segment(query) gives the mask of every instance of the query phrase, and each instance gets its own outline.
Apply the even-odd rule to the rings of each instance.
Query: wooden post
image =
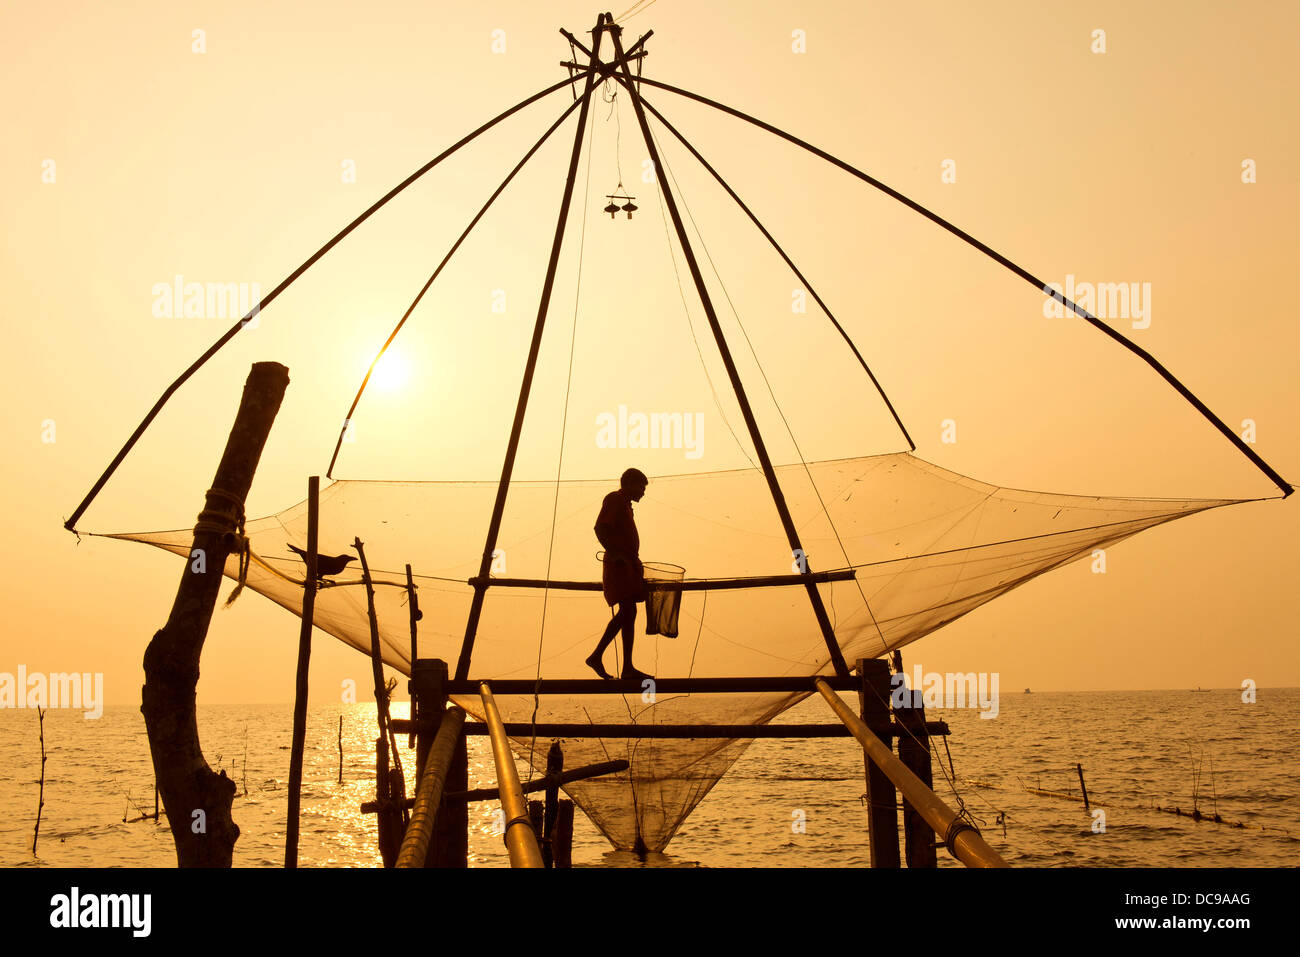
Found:
[[[899,758],[921,781],[928,788],[933,788],[932,765],[924,707],[919,695],[919,689],[910,689],[918,691],[917,695],[907,695],[905,707],[900,707],[892,694],[890,700],[899,729],[897,748]],[[915,808],[904,798],[902,803],[905,859],[908,868],[937,868],[937,857],[934,832]],[[900,652],[894,652],[894,665],[903,683],[902,688],[907,691]]]
[[[382,732],[376,739],[376,797],[379,808],[377,818],[378,840],[383,867],[390,868],[394,866],[403,836],[401,817],[402,812],[392,806],[392,777],[390,773],[388,739]]]
[[[1081,763],[1077,763],[1076,767],[1081,787],[1083,802],[1085,806],[1085,811],[1090,813],[1090,807],[1082,770]]]
[[[567,869],[572,867],[572,845],[574,814],[574,803],[566,798],[558,801],[558,813],[555,825],[553,854],[554,853],[554,867]]]
[[[236,785],[223,773],[214,773],[204,759],[199,742],[195,705],[200,657],[228,556],[240,546],[245,501],[261,454],[288,384],[288,369],[277,363],[255,363],[247,379],[236,419],[195,529],[190,555],[166,625],[154,635],[144,655],[145,682],[142,693],[142,706],[156,779],[177,850],[179,867],[230,867],[239,830],[230,814]]]
[[[465,712],[456,706],[445,710],[437,734],[428,751],[421,774],[417,782],[411,821],[405,832],[397,862],[398,868],[415,868],[431,866],[429,862],[437,817],[447,806],[444,798],[447,775],[465,718]]]
[[[367,599],[367,609],[371,642],[371,658],[379,733],[391,746],[391,752],[386,744],[383,750],[385,782],[377,782],[377,789],[387,788],[386,797],[391,803],[380,812],[381,832],[381,845],[385,840],[384,821],[386,816],[393,816],[387,826],[397,834],[394,840],[390,834],[387,839],[398,845],[409,819],[408,812],[404,808],[405,790],[400,751],[390,722],[389,688],[384,679],[382,655],[372,579],[362,541],[355,536],[353,547],[358,552]],[[394,845],[394,860],[397,851]]]
[[[412,714],[417,731],[417,782],[422,778],[430,749],[445,717],[448,703],[445,687],[449,674],[448,662],[438,659],[416,659],[413,663],[411,677]],[[444,798],[437,812],[430,848],[425,860],[425,867],[450,868],[464,868],[468,866],[468,804],[462,801],[447,802]],[[445,792],[459,792],[468,789],[467,741],[462,731],[458,736],[446,774]]]
[[[338,784],[343,784],[343,715],[340,713],[338,724],[338,736],[337,740],[339,757],[338,774]]]
[[[548,777],[554,776],[554,782],[548,785],[545,791],[545,809],[541,845],[544,863],[548,868],[554,866],[554,853],[553,844],[555,836],[555,827],[558,815],[559,785],[559,777],[562,773],[564,761],[562,748],[559,741],[554,741],[548,751],[546,773]]]
[[[868,809],[870,864],[873,868],[900,868],[898,837],[897,799],[894,786],[882,770],[865,756]],[[858,671],[862,684],[859,693],[861,718],[873,734],[885,741],[890,739],[890,673],[888,663],[882,659],[858,659]]]
[[[319,476],[310,476],[308,482],[307,555],[296,675],[295,696],[287,804],[285,867],[290,870],[297,867],[301,787],[309,686],[308,681],[315,599],[317,587],[317,565],[319,510]]]
[[[539,848],[544,848],[543,838],[545,806],[543,801],[533,800],[527,800],[528,818],[538,839]],[[545,864],[545,860],[543,856],[543,866],[550,866]]]

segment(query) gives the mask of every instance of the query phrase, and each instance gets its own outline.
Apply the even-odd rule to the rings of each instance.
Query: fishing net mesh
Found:
[[[909,453],[889,454],[779,467],[776,472],[805,550],[805,566],[790,551],[762,472],[756,469],[655,477],[636,509],[643,558],[682,565],[690,582],[852,568],[854,578],[817,585],[846,660],[878,656],[909,644],[1035,576],[1166,521],[1237,501],[1094,497],[1038,493],[995,487],[937,467]],[[355,536],[362,538],[374,579],[383,660],[409,675],[411,656],[404,565],[413,565],[422,612],[418,654],[456,664],[474,589],[466,581],[478,572],[497,482],[336,481],[320,492],[320,554],[346,554]],[[830,672],[829,655],[804,587],[770,586],[721,590],[686,590],[680,597],[678,638],[644,634],[644,614],[638,616],[635,665],[660,677],[803,676]],[[564,788],[615,847],[660,850],[748,744],[735,739],[581,739],[563,741],[567,767],[623,758],[631,763],[628,772],[569,784]],[[488,589],[473,651],[471,678],[593,677],[584,664],[611,616],[600,592],[495,585]],[[601,574],[593,523],[612,481],[512,482],[492,570],[495,578],[598,582]],[[536,722],[671,724],[760,724],[771,720],[806,694],[541,695]],[[300,615],[304,564],[287,546],[307,546],[306,502],[246,524],[252,555],[246,586]],[[317,595],[314,624],[364,653],[371,651],[366,596],[355,562]],[[114,535],[189,556],[191,530]],[[505,722],[533,721],[532,695],[497,695]],[[549,741],[513,738],[517,754],[543,774]],[[456,703],[482,719],[477,697],[460,697]],[[224,574],[238,577],[238,558],[230,557]]]

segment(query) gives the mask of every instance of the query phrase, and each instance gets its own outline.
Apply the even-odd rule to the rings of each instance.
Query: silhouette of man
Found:
[[[636,468],[630,468],[621,475],[619,490],[609,493],[604,499],[595,526],[596,536],[605,550],[602,578],[603,592],[608,605],[618,607],[594,651],[585,661],[602,678],[613,678],[603,667],[602,656],[617,632],[622,631],[624,657],[621,678],[638,680],[651,677],[633,667],[632,660],[637,603],[646,600],[646,589],[639,554],[639,537],[633,516],[632,503],[641,499],[648,484],[648,478]]]

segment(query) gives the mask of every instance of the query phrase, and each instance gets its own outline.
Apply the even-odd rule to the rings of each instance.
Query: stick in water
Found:
[[[38,706],[39,733],[41,753],[41,770],[38,803],[38,811],[34,830],[32,852],[34,857],[36,853],[42,809],[44,804],[43,795],[45,773],[45,766],[47,759],[44,742],[43,727],[44,711]]]

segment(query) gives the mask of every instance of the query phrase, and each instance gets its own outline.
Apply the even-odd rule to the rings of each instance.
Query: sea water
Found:
[[[981,720],[976,709],[929,712],[952,728],[947,750],[936,738],[935,790],[951,807],[965,806],[992,845],[1014,866],[1162,867],[1293,866],[1300,862],[1300,784],[1295,773],[1298,753],[1291,731],[1300,715],[1300,689],[1260,689],[1251,704],[1236,690],[1004,694],[996,720]],[[7,866],[171,867],[176,857],[166,824],[134,820],[154,810],[153,776],[143,720],[137,708],[118,706],[89,721],[79,711],[51,710],[45,718],[46,779],[37,852],[31,850],[41,773],[36,711],[0,709],[0,864]],[[651,855],[650,866],[864,866],[868,858],[863,752],[851,738],[755,740],[685,822],[664,855]],[[304,867],[379,867],[375,817],[360,813],[360,804],[374,798],[374,704],[311,709],[307,728],[299,860]],[[279,867],[283,864],[292,704],[201,706],[199,724],[204,755],[237,784],[232,816],[242,831],[233,855],[237,867]],[[507,865],[494,802],[470,806],[470,866]],[[615,852],[580,810],[576,811],[573,856],[576,866],[636,866],[632,854]],[[469,746],[470,787],[493,787],[494,769],[486,737],[472,737]],[[780,717],[784,723],[833,722],[825,702],[814,695]],[[1197,810],[1247,825],[1241,828],[1162,813],[1151,805]],[[1091,804],[1033,794],[1027,788],[1079,794],[1079,764]],[[338,717],[343,719],[342,784],[339,780]],[[940,849],[939,866],[962,866]]]

